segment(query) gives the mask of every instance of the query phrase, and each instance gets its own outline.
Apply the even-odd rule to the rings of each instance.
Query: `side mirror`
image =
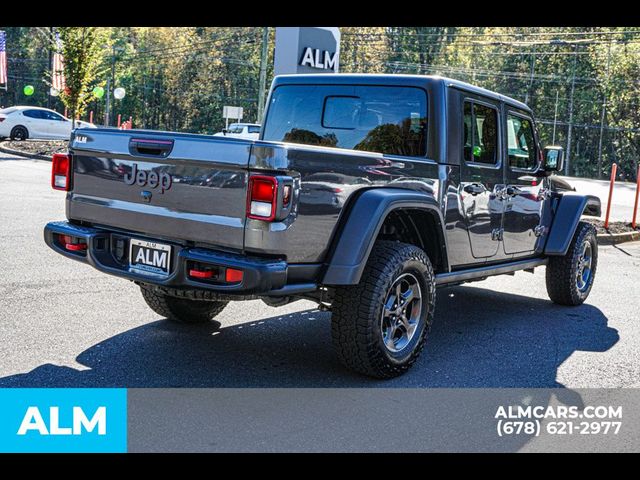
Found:
[[[543,165],[543,169],[548,172],[562,172],[564,168],[564,151],[562,147],[556,146],[549,146],[544,148],[543,157],[544,160]]]
[[[225,136],[228,132],[228,130],[226,129],[222,129],[222,132]]]

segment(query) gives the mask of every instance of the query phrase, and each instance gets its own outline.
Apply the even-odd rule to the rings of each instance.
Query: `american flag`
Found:
[[[52,66],[52,87],[59,91],[63,91],[66,87],[63,66],[64,59],[61,52],[62,45],[59,34],[57,32],[55,36],[56,40],[56,49],[53,55]]]
[[[6,37],[4,31],[0,31],[0,84],[7,84],[7,72],[6,51]]]

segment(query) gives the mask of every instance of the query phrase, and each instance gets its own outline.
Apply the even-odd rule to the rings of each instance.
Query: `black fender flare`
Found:
[[[446,260],[446,237],[444,233],[444,222],[441,210],[437,200],[432,196],[420,192],[397,188],[373,188],[365,191],[356,199],[339,226],[328,255],[327,266],[321,282],[326,285],[354,285],[359,282],[370,253],[380,230],[388,214],[394,210],[401,209],[414,209],[427,210],[434,216],[439,228],[440,243],[443,257]]]
[[[560,197],[553,218],[544,251],[544,255],[555,256],[564,256],[567,252],[579,222],[582,215],[587,215],[599,217],[601,213],[601,202],[598,197],[590,195],[584,195],[573,193],[563,193]]]

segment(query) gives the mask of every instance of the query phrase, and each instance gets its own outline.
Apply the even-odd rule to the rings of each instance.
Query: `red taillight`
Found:
[[[5,119],[5,117],[0,117],[0,123],[4,121]]]
[[[249,218],[267,221],[273,220],[276,212],[277,190],[277,179],[274,177],[260,175],[256,175],[249,178],[247,205],[247,217]]]
[[[52,176],[51,180],[52,188],[57,190],[68,191],[70,184],[70,167],[71,163],[69,155],[64,154],[54,154],[52,160]]]
[[[244,271],[231,268],[227,268],[225,274],[225,282],[230,283],[234,283],[241,282],[243,279],[243,272]]]

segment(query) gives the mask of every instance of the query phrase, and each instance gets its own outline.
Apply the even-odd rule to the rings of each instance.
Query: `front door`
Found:
[[[502,149],[499,148],[501,135],[499,125],[499,104],[480,98],[465,98],[464,105],[463,146],[463,158],[461,162],[460,202],[463,207],[473,258],[487,259],[496,255],[500,244],[500,234],[503,204],[500,193],[504,187],[502,163]]]
[[[523,112],[507,109],[506,118],[506,131],[505,140],[508,159],[506,169],[506,188],[504,196],[503,240],[505,253],[509,255],[526,256],[533,253],[544,232],[541,226],[542,211],[545,197],[542,178],[533,176],[533,172],[537,169],[539,160],[539,148],[531,116]]]

